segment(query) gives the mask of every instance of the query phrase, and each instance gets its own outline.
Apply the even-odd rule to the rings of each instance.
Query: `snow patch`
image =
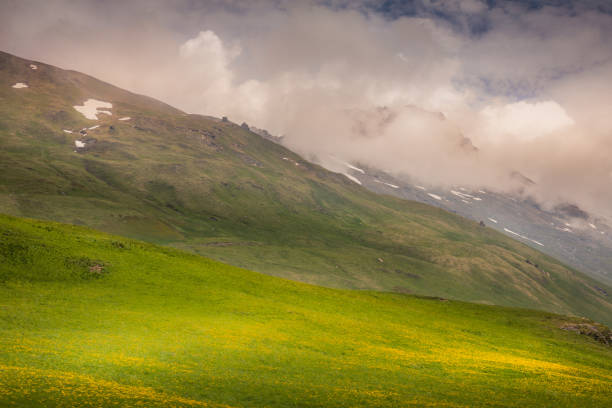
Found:
[[[597,228],[594,224],[590,223],[589,222],[589,226],[593,229],[597,230]]]
[[[333,155],[328,156],[333,160],[345,166],[350,169],[354,170],[363,174],[366,174],[365,171],[346,162],[338,158]]]
[[[497,220],[489,217],[488,220],[492,222],[497,224],[498,222]]]
[[[431,193],[427,193],[429,196],[437,200],[442,200],[442,197],[439,196],[435,194]]]
[[[462,198],[472,198],[475,197],[469,194],[460,192],[455,190],[451,190],[451,192],[452,194]]]
[[[100,127],[100,125],[96,125],[91,127],[87,128],[90,130],[96,129]]]
[[[71,134],[74,132],[70,130],[63,129],[63,132]]]
[[[522,237],[521,235],[515,232],[508,229],[509,228],[504,228],[504,232],[505,231],[509,233],[517,236]]]
[[[347,167],[351,169],[359,172],[363,174],[366,174],[365,171],[352,165],[348,163],[344,163]]]
[[[72,107],[76,110],[85,116],[87,119],[96,120],[98,119],[98,114],[102,113],[112,115],[112,113],[106,110],[100,110],[103,109],[112,109],[112,104],[108,102],[105,102],[93,99],[88,99],[81,105],[76,105]]]
[[[76,147],[79,148],[84,148],[86,145],[87,144],[79,140],[75,140],[75,142],[74,142]]]
[[[486,191],[482,190],[478,190],[479,192],[483,194],[487,194]]]
[[[29,67],[33,70],[37,70],[38,66],[37,68],[37,65],[33,64],[30,64]]]
[[[467,199],[471,199],[477,201],[481,201],[482,199],[480,198],[467,193],[461,192],[455,190],[451,190],[451,193],[456,196],[462,199],[462,201],[463,201]]]
[[[118,119],[120,121],[126,121],[131,119],[131,117],[123,117]]]
[[[362,185],[361,180],[360,182],[357,178],[346,173],[343,173],[347,178],[356,183],[360,185]]]
[[[422,186],[416,185],[415,187],[418,189],[425,191],[426,189],[426,188]]]
[[[399,186],[385,182],[379,180],[375,180],[375,182],[380,183],[386,185],[395,189],[398,189],[399,187]]]
[[[28,88],[28,85],[24,83],[20,82],[13,84],[12,87],[13,88],[19,89],[24,88]]]
[[[531,239],[525,236],[510,230],[508,228],[504,228],[504,231],[519,237],[526,240],[530,241],[538,245],[543,246],[544,246],[543,244],[538,241]]]

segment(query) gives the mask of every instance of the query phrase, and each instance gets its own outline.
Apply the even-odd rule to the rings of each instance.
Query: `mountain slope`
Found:
[[[265,273],[332,287],[385,290],[446,297],[479,302],[544,309],[555,312],[587,316],[605,323],[612,323],[611,289],[562,264],[551,258],[476,223],[433,207],[368,192],[342,175],[329,172],[231,122],[198,115],[188,115],[152,99],[135,95],[87,76],[2,53],[0,59],[0,210],[5,213],[86,225],[109,232],[174,246]],[[73,106],[82,107],[90,99],[101,102],[97,120],[88,119]],[[13,88],[14,83],[25,83],[29,87]]]
[[[520,192],[512,193],[487,190],[469,190],[460,186],[450,187],[423,186],[409,177],[392,176],[380,170],[358,165],[359,171],[346,167],[347,171],[368,189],[380,194],[387,194],[439,207],[476,221],[482,221],[489,226],[584,272],[608,285],[612,284],[612,228],[606,219],[585,212],[574,205],[559,206],[551,210],[546,210],[526,194]]]
[[[381,293],[327,289],[284,280],[236,268],[187,253],[67,225],[0,216],[0,406],[230,406],[306,407],[391,406],[603,407],[612,404],[612,351],[610,347],[566,329],[592,326],[604,334],[606,329],[581,319],[572,319],[547,313]]]

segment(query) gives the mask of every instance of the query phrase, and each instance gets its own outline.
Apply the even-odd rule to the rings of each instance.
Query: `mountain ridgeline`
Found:
[[[185,113],[150,98],[136,95],[77,72],[73,72],[0,52],[0,213],[85,225],[103,231],[179,248],[263,273],[335,288],[366,289],[436,296],[475,302],[542,309],[559,313],[585,316],[608,324],[612,323],[611,288],[503,234],[438,208],[367,191],[345,177],[308,162],[292,152],[230,121]]]

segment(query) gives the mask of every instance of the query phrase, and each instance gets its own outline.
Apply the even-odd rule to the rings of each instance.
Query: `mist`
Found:
[[[605,1],[544,1],[536,8],[531,2],[462,0],[398,2],[368,1],[181,1],[83,2],[67,1],[4,1],[0,7],[0,49],[17,55],[86,73],[134,92],[149,95],[191,113],[222,116],[285,136],[285,145],[333,170],[340,171],[339,160],[363,164],[434,185],[457,185],[511,192],[518,187],[510,174],[517,171],[537,183],[525,192],[548,206],[568,202],[607,217],[612,217],[612,49],[612,12]]]

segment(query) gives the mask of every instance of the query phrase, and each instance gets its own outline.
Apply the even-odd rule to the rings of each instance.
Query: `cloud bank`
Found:
[[[38,2],[25,0],[4,2],[0,7],[0,49],[90,74],[122,87],[158,98],[188,112],[230,117],[286,137],[287,146],[333,169],[338,163],[330,157],[357,162],[433,184],[459,184],[503,190],[515,188],[510,174],[516,170],[538,183],[529,193],[551,206],[561,202],[574,202],[592,211],[612,217],[612,48],[612,11],[605,1],[545,1],[539,2],[462,0],[368,1],[190,1],[76,2],[65,0]]]

